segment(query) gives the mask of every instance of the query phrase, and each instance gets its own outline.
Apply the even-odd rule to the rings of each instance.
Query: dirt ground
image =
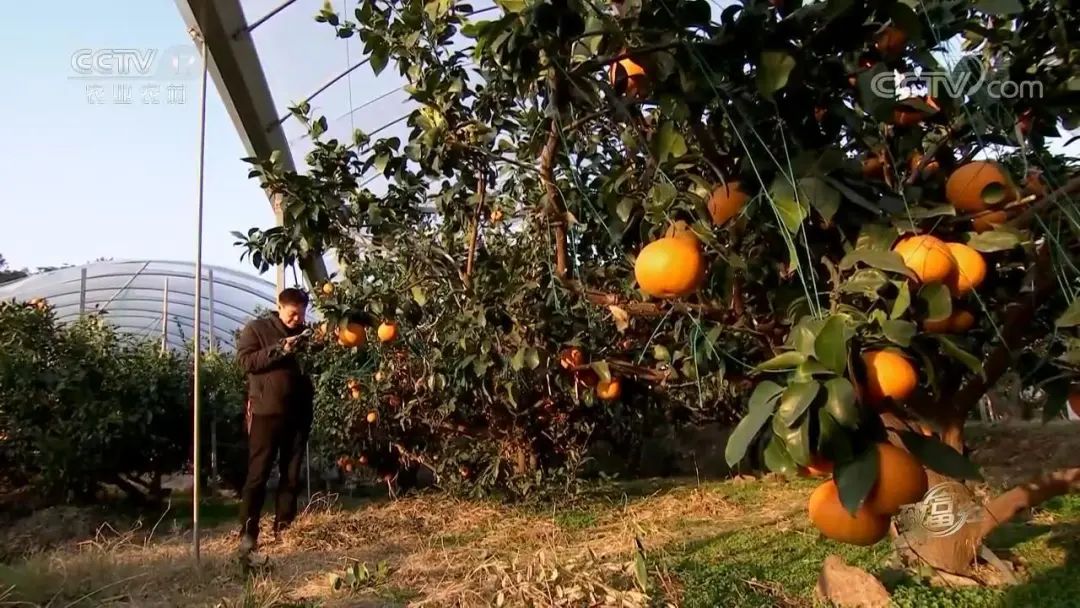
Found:
[[[726,534],[789,533],[812,539],[803,517],[809,485],[772,479],[764,482],[739,480],[703,485],[694,480],[670,480],[616,485],[567,505],[540,510],[433,494],[359,504],[334,496],[318,496],[282,541],[265,545],[269,567],[246,573],[232,557],[237,541],[230,504],[206,507],[200,564],[194,563],[188,521],[179,507],[151,520],[103,523],[102,511],[59,507],[39,511],[0,529],[0,549],[6,557],[0,568],[0,605],[67,607],[116,605],[139,606],[279,607],[292,606],[466,606],[509,605],[561,606],[608,605],[631,608],[659,605],[642,590],[676,603],[682,592],[680,580],[665,569],[664,555]],[[1080,466],[1080,424],[1014,424],[973,427],[968,434],[973,457],[994,486],[1010,484],[1050,467]],[[334,576],[343,583],[334,590]]]

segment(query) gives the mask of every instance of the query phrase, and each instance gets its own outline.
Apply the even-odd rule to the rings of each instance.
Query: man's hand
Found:
[[[286,338],[282,341],[282,350],[287,353],[293,352],[304,337],[303,335],[297,335]]]

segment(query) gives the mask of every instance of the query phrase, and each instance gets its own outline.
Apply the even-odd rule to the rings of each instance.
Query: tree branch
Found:
[[[1023,510],[1043,503],[1052,498],[1069,493],[1080,492],[1080,468],[1070,468],[1042,474],[1027,482],[1009,490],[991,500],[985,509],[984,518],[981,523],[980,538],[984,538],[998,526],[1009,521]]]
[[[486,195],[486,182],[484,170],[481,170],[481,174],[478,180],[477,190],[478,194],[478,200],[474,211],[464,279],[467,286],[471,279],[471,275],[473,271],[479,230],[482,220],[481,214],[485,203]]]

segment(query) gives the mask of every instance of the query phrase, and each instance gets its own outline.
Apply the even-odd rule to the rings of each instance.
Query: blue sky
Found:
[[[5,36],[0,37],[0,51],[7,58],[7,93],[0,98],[6,153],[0,168],[0,193],[5,221],[0,224],[0,252],[14,268],[83,263],[99,257],[194,260],[195,246],[199,112],[199,80],[183,81],[184,103],[167,103],[167,81],[161,85],[159,104],[142,103],[144,82],[77,78],[71,57],[80,49],[158,49],[192,44],[174,0],[102,0],[91,2],[67,0],[44,7],[32,2],[5,2]],[[229,231],[273,224],[273,214],[256,180],[248,180],[243,147],[211,81],[207,110],[204,262],[252,271],[248,262],[241,263]],[[357,45],[349,48],[312,19],[322,0],[300,0],[261,27],[254,36],[279,108],[299,100],[357,60]],[[354,105],[396,86],[396,73],[377,79],[364,67],[313,101],[344,135],[353,125],[370,130],[401,115],[404,92],[348,117],[350,86]],[[280,4],[280,0],[244,0],[249,22]],[[115,104],[114,84],[131,84],[132,104]],[[93,86],[102,86],[100,103],[89,103]],[[292,119],[285,129],[291,140],[300,135]],[[297,163],[304,152],[301,141]]]

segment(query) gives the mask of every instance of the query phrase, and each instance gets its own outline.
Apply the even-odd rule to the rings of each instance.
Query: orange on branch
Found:
[[[911,127],[920,124],[934,112],[929,112],[904,104],[900,104],[895,107],[892,119],[892,124],[903,127]],[[941,109],[934,98],[928,96],[920,99],[935,112]]]
[[[893,351],[885,350],[863,352],[861,357],[866,369],[866,396],[870,403],[875,404],[883,402],[887,397],[899,403],[906,400],[914,391],[918,383],[918,377],[912,364],[903,356]]]
[[[378,418],[378,412],[372,411],[367,414],[366,419],[367,423],[373,424],[377,422]]]
[[[635,264],[635,278],[641,288],[646,294],[660,298],[676,298],[688,295],[696,291],[703,280],[706,272],[705,261],[697,240],[680,236],[661,238],[645,246],[638,255]]]
[[[878,443],[878,475],[876,483],[867,498],[865,505],[870,511],[879,515],[890,516],[896,514],[902,506],[918,502],[927,493],[928,483],[926,471],[918,460],[907,451],[888,443]]]
[[[973,161],[961,166],[951,173],[946,183],[946,199],[958,210],[969,212],[979,212],[995,206],[1010,202],[1016,198],[1016,189],[1008,175],[997,163],[989,161]]]
[[[911,269],[922,283],[944,282],[954,271],[955,265],[952,254],[944,242],[930,235],[920,235],[902,239],[892,249],[901,256],[906,266]]]
[[[972,219],[972,228],[978,233],[983,233],[995,229],[995,227],[1006,222],[1009,218],[1007,211],[1000,210],[982,214]]]
[[[825,477],[831,475],[834,468],[833,463],[819,455],[814,455],[808,465],[804,467],[799,467],[799,473],[801,476],[816,477]]]
[[[610,72],[610,83],[617,93],[632,97],[638,97],[645,89],[645,71],[642,66],[629,58],[624,58],[611,65]],[[622,87],[622,83],[626,84]]]
[[[397,324],[393,322],[385,322],[380,324],[377,331],[379,340],[384,343],[395,340],[398,334]]]
[[[954,333],[962,333],[967,331],[975,325],[976,319],[974,315],[970,311],[961,309],[955,311],[950,317],[950,330]]]
[[[579,348],[571,347],[563,350],[560,354],[560,364],[563,369],[570,369],[584,365],[585,361],[584,353]]]
[[[718,226],[723,224],[738,214],[748,201],[749,197],[741,188],[740,181],[730,181],[725,184],[718,185],[713,191],[708,202],[708,208],[713,224]]]
[[[945,282],[954,297],[962,297],[978,287],[983,281],[987,273],[987,266],[984,258],[979,252],[969,246],[959,243],[948,243],[947,246],[955,261],[954,270],[947,278]]]
[[[840,500],[838,486],[831,480],[823,483],[814,490],[808,499],[808,513],[810,521],[821,534],[832,540],[852,545],[867,546],[875,544],[884,538],[888,533],[890,518],[873,513],[866,505],[861,505],[853,516],[846,510]]]
[[[1080,417],[1080,390],[1075,390],[1069,394],[1068,399],[1068,404],[1070,408],[1076,416]]]
[[[904,49],[908,41],[908,35],[902,30],[894,26],[888,26],[878,34],[875,43],[875,48],[883,55],[890,58],[898,56]]]
[[[349,348],[360,346],[366,342],[366,327],[360,323],[354,322],[349,322],[338,330],[338,344],[344,347]]]
[[[940,164],[937,160],[931,159],[922,168],[920,175],[924,177],[931,177],[937,173],[940,168]],[[922,152],[917,151],[912,154],[909,160],[909,171],[914,174],[918,169],[923,160],[924,156]]]
[[[324,295],[329,296],[333,294],[335,289],[333,282],[327,281],[321,286],[321,291]]]
[[[608,401],[616,399],[621,395],[621,382],[617,379],[614,378],[607,382],[601,381],[596,385],[596,395],[602,400]]]

